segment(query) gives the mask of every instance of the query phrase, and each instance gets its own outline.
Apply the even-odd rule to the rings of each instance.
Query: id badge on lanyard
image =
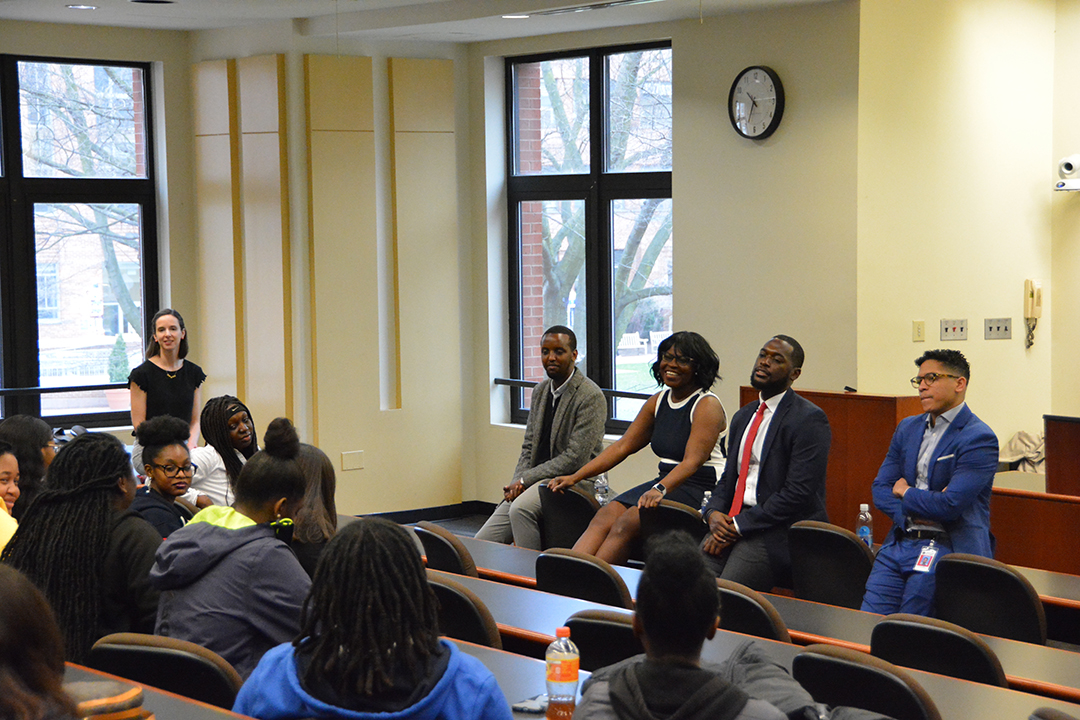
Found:
[[[931,540],[929,544],[922,549],[919,556],[916,561],[913,570],[919,572],[928,572],[931,568],[938,551],[934,540]]]

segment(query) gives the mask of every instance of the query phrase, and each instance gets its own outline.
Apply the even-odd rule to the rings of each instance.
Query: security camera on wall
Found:
[[[1080,154],[1075,154],[1066,157],[1061,160],[1058,165],[1058,172],[1060,180],[1055,183],[1055,189],[1061,191],[1075,191],[1080,190]]]

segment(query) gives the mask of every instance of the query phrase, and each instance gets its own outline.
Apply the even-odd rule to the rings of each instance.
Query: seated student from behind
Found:
[[[62,685],[65,670],[63,640],[51,608],[42,593],[23,575],[11,567],[0,565],[0,679],[0,718],[22,720],[61,720],[75,717],[75,704],[64,692]]]
[[[264,720],[313,717],[364,720],[512,720],[511,711],[491,672],[478,661],[439,637],[436,600],[412,536],[400,526],[380,518],[364,518],[347,525],[330,541],[318,563],[310,593],[304,606],[301,631],[296,639],[267,652],[238,695],[233,711]]]
[[[277,536],[279,532],[291,535],[291,521],[304,496],[305,482],[296,460],[300,441],[290,421],[280,417],[272,422],[265,436],[266,449],[251,457],[236,482],[234,508],[215,505],[199,512],[191,522],[171,534],[158,551],[149,581],[162,591],[155,632],[160,635],[188,640],[214,651],[231,663],[242,677],[247,677],[266,650],[295,637],[299,629],[300,609],[311,582],[287,543]]]
[[[168,415],[161,415],[143,423],[136,429],[137,440],[143,449],[141,457],[144,463],[143,470],[149,481],[149,486],[138,488],[132,507],[165,538],[192,519],[192,513],[177,501],[188,489],[194,471],[187,446],[190,430],[187,422]]]
[[[724,679],[718,672],[701,667],[700,656],[704,641],[715,635],[720,608],[715,576],[707,567],[697,546],[685,533],[669,532],[648,542],[645,568],[638,585],[634,629],[647,653],[594,672],[583,688],[583,696],[574,713],[575,720],[653,720],[676,717],[680,720],[785,720],[785,714],[765,701],[751,698],[745,691]]]

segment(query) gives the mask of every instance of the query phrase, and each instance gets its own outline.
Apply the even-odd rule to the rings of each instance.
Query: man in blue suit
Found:
[[[824,411],[790,389],[800,375],[804,359],[803,347],[790,336],[776,335],[761,348],[751,376],[751,386],[759,391],[759,399],[741,408],[732,418],[727,462],[703,516],[710,529],[701,546],[708,566],[721,578],[744,584],[754,589],[767,591],[779,584],[790,588],[790,561],[787,536],[789,527],[798,520],[828,520],[825,505],[826,475],[831,433]]]
[[[994,432],[966,406],[965,397],[970,374],[969,362],[957,350],[932,350],[915,360],[919,374],[910,381],[917,388],[925,414],[904,419],[895,431],[887,456],[873,483],[874,505],[893,519],[894,526],[878,554],[866,586],[862,610],[885,614],[900,612],[931,616],[933,609],[936,561],[953,551],[993,557],[993,540],[990,530],[990,494],[998,460],[998,442]]]

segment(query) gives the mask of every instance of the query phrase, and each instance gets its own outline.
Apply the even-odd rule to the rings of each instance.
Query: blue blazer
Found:
[[[791,568],[786,531],[795,521],[806,520],[827,521],[826,499],[826,475],[831,433],[826,415],[819,407],[789,389],[771,419],[763,445],[757,484],[757,505],[743,508],[736,520],[740,531],[744,538],[760,534],[767,546],[772,568],[784,579]],[[737,411],[731,421],[729,457],[715,491],[706,509],[706,515],[712,510],[729,512],[735,492],[739,469],[739,444],[760,403],[755,400]]]
[[[941,522],[949,533],[953,551],[992,557],[994,544],[990,529],[990,495],[998,461],[998,442],[995,433],[965,405],[942,436],[930,460],[928,491],[915,488],[918,456],[928,416],[923,414],[904,419],[896,429],[886,457],[872,486],[875,506],[892,518],[895,528],[902,528],[908,515]],[[893,485],[902,476],[912,487],[901,500],[892,494]],[[891,532],[886,545],[896,542],[896,534]]]

